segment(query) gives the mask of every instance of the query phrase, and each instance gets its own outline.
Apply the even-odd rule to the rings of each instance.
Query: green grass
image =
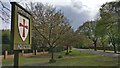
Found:
[[[56,63],[48,63],[50,58],[50,54],[40,55],[28,57],[24,57],[21,59],[25,61],[23,62],[22,65],[27,66],[117,66],[118,62],[118,59],[116,58],[102,56],[98,56],[93,54],[89,54],[87,53],[81,52],[74,50],[73,50],[71,54],[67,55],[64,55],[65,52],[63,52],[55,53],[55,59],[57,60]],[[3,63],[4,67],[6,65],[12,65],[13,63],[13,59],[8,59],[4,60],[3,58]],[[64,56],[63,57],[63,58],[58,59],[57,57],[60,55]]]
[[[90,54],[82,52],[77,51],[73,51],[69,56],[66,56],[60,60],[55,63],[51,64],[47,64],[50,66],[117,66],[118,62],[118,59],[116,58],[107,57],[103,56],[99,56],[92,54]]]
[[[32,56],[34,57],[21,57],[20,59],[21,65],[28,65],[33,63],[37,63],[42,62],[40,63],[46,62],[50,59],[48,58],[40,58],[36,57]],[[8,58],[10,59],[2,59],[2,65],[5,66],[9,66],[13,65],[14,59],[12,58]]]

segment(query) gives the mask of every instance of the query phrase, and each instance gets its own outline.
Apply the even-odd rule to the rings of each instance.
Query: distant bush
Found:
[[[32,52],[31,48],[30,50],[24,50],[24,53],[32,53]]]
[[[118,45],[117,48],[118,51],[120,51],[120,45]]]
[[[10,44],[10,31],[8,30],[2,30],[2,44]]]
[[[51,59],[50,58],[49,63],[55,63],[57,61],[55,59]]]
[[[3,55],[5,51],[8,51],[8,54],[13,54],[13,50],[11,48],[10,44],[2,44],[2,53]]]
[[[58,58],[63,58],[63,56],[61,55],[59,55]]]
[[[54,52],[59,52],[64,51],[64,47],[62,46],[58,46],[54,48]],[[49,52],[51,52],[51,49],[49,47]]]
[[[60,52],[64,50],[64,47],[62,46],[57,46],[54,50],[54,52]]]

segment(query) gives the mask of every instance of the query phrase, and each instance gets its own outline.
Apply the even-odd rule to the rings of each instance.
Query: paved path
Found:
[[[92,54],[96,54],[102,56],[108,56],[118,58],[120,58],[120,54],[111,53],[101,52],[88,49],[80,49],[74,48],[72,49],[78,50],[82,52],[86,52]]]

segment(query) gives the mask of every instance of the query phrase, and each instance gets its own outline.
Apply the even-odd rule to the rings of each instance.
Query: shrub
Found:
[[[50,58],[49,63],[55,63],[57,61],[55,59],[51,59]]]
[[[69,55],[68,51],[67,53],[66,51],[65,55]]]
[[[58,58],[63,58],[63,56],[61,55],[59,55]]]

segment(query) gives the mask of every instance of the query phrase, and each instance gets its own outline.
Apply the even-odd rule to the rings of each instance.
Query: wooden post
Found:
[[[6,50],[4,54],[4,59],[7,59],[8,51]]]
[[[32,50],[32,54],[34,55],[34,50]]]
[[[21,61],[20,52],[22,51],[18,50],[15,50],[14,53],[14,68],[19,68],[19,66],[21,65]]]
[[[37,54],[37,50],[35,50],[36,56]]]
[[[43,49],[43,54],[44,56],[45,49]]]
[[[24,50],[22,50],[22,56],[24,56]]]
[[[33,55],[37,55],[37,50],[33,50]]]

